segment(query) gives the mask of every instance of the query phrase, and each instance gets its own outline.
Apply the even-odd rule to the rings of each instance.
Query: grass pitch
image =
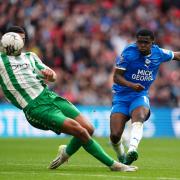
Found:
[[[0,180],[54,180],[58,179],[65,180],[117,180],[121,179],[128,180],[180,180],[180,139],[143,139],[139,147],[139,159],[133,164],[138,166],[139,170],[136,172],[111,172],[109,169],[92,157],[81,148],[76,154],[72,156],[68,163],[62,166],[55,170],[48,170],[47,167],[49,163],[56,155],[59,144],[66,144],[69,139],[56,138],[52,139],[35,138],[33,139],[28,138],[22,139],[16,138],[18,139],[4,139],[0,138]],[[115,158],[115,155],[113,151],[108,142],[108,138],[97,138],[97,140],[110,155]]]

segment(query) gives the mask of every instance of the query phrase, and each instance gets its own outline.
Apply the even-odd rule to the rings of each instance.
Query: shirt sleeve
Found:
[[[161,55],[161,59],[163,63],[164,62],[172,60],[174,58],[174,54],[173,51],[160,48]]]
[[[115,68],[123,70],[126,70],[128,65],[128,56],[124,53],[126,52],[122,52],[122,54],[116,58],[116,61]]]
[[[38,78],[43,79],[44,79],[44,75],[42,74],[41,70],[50,68],[44,64],[41,60],[35,53],[31,52],[30,53],[30,61],[35,73],[37,74]]]
[[[42,69],[46,69],[49,67],[45,65],[38,56],[34,53],[32,53],[33,59],[34,59],[35,69],[39,71],[44,70]]]

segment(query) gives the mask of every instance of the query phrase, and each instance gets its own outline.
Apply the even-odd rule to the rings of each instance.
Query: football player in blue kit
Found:
[[[118,157],[119,161],[129,165],[134,161],[138,159],[138,154],[137,149],[141,139],[143,135],[143,123],[149,118],[150,114],[150,108],[148,94],[149,89],[156,77],[160,64],[164,62],[172,60],[176,60],[180,61],[180,52],[175,52],[158,47],[158,45],[154,44],[154,35],[152,31],[146,29],[142,29],[137,32],[136,37],[136,43],[130,45],[124,49],[121,55],[116,58],[115,71],[114,69],[113,79],[114,83],[112,87],[112,108],[110,118],[110,137],[111,143]],[[125,153],[121,138],[126,123],[130,118],[132,125],[128,151],[126,155]]]

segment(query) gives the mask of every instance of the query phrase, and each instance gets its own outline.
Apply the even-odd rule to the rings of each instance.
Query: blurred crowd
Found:
[[[135,34],[139,28],[147,28],[155,31],[156,42],[161,47],[175,51],[180,51],[180,0],[85,0],[0,0],[0,34],[4,33],[7,27],[14,25],[18,25],[24,27],[27,33],[26,46],[26,50],[35,52],[42,59],[44,63],[52,68],[56,71],[58,78],[55,84],[49,84],[49,87],[75,104],[90,105],[111,105],[111,95],[112,73],[115,57],[122,52],[123,48],[130,43],[135,41]],[[150,94],[151,104],[155,106],[161,106],[180,107],[180,63],[175,62],[164,63],[160,68],[157,80],[151,87]],[[1,91],[0,92],[0,103],[5,101]]]

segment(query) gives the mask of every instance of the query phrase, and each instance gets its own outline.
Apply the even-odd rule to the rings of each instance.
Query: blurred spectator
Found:
[[[180,4],[178,0],[125,0],[127,1],[111,0],[98,1],[90,0],[25,0],[7,0],[5,1],[0,1],[0,31],[1,35],[5,32],[6,28],[12,25],[19,25],[24,27],[27,33],[28,37],[26,44],[26,50],[33,51],[39,55],[47,65],[55,69],[58,75],[58,79],[56,84],[50,84],[50,88],[52,88],[59,94],[67,98],[73,103],[87,105],[110,105],[111,101],[111,85],[112,81],[111,73],[116,55],[120,53],[127,44],[133,42],[136,31],[140,28],[148,28],[154,31],[156,36],[156,41],[161,47],[177,51],[180,47],[179,42],[180,28]],[[180,66],[176,61],[170,65],[167,63],[162,65],[159,72],[159,77],[151,88],[150,95],[153,106],[176,106],[180,107]],[[0,102],[4,102],[4,97],[0,90]]]

